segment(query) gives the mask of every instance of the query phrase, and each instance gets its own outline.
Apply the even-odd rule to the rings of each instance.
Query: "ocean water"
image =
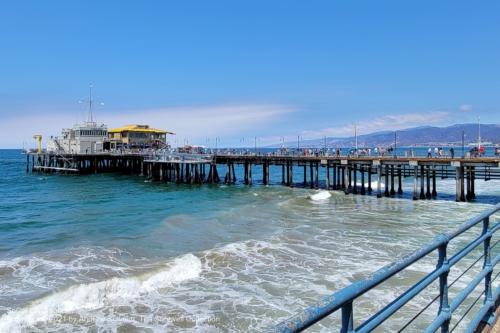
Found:
[[[342,288],[428,242],[439,233],[448,231],[497,202],[500,192],[500,182],[477,180],[478,203],[454,203],[454,179],[438,180],[438,200],[410,201],[411,180],[405,180],[406,194],[401,198],[345,195],[340,192],[330,192],[330,196],[305,188],[289,188],[277,185],[190,186],[145,182],[145,178],[111,174],[80,176],[26,173],[24,156],[17,150],[0,150],[0,332],[263,332],[324,296]],[[426,258],[354,302],[355,322],[367,318],[402,292],[407,285],[416,281],[435,267],[437,256]],[[396,332],[425,304],[437,294],[436,284],[411,302],[376,330],[380,332]],[[405,331],[420,332],[438,311],[435,303]],[[480,247],[451,271],[451,282],[482,253]],[[452,298],[480,267],[479,262],[449,289]],[[311,328],[311,332],[329,332],[338,322],[338,314]],[[481,231],[476,229],[450,244],[450,254]],[[452,327],[465,311],[469,301],[453,319]],[[272,169],[275,184],[281,179],[277,169]],[[468,321],[467,317],[458,325],[458,332]],[[295,181],[301,179],[300,170],[296,170]],[[255,167],[254,178],[258,180],[260,174]]]

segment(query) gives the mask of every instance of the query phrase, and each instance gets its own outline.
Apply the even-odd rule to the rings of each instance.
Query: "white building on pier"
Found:
[[[63,129],[60,136],[50,138],[47,143],[47,151],[49,152],[67,154],[91,154],[100,153],[104,151],[108,136],[107,126],[103,124],[99,124],[94,121],[92,111],[92,85],[90,88],[89,109],[88,120],[71,128]]]

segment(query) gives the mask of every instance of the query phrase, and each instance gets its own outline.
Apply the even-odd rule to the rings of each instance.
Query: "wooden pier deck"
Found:
[[[257,165],[262,174],[260,178],[262,184],[267,185],[271,184],[270,167],[277,168],[281,176],[280,184],[288,186],[306,186],[311,188],[343,191],[347,194],[368,194],[375,192],[378,197],[401,195],[403,191],[403,178],[413,177],[412,195],[413,199],[431,199],[437,196],[437,183],[440,179],[455,178],[456,201],[470,201],[475,199],[475,180],[485,180],[500,179],[500,157],[460,158],[436,157],[352,156],[306,156],[269,154],[265,155],[191,155],[187,158],[182,158],[163,155],[127,154],[113,154],[109,153],[88,155],[54,154],[27,154],[27,171],[92,173],[109,172],[118,172],[145,176],[154,181],[197,184],[222,182],[217,169],[222,167],[226,172],[222,181],[227,184],[233,184],[237,182],[235,165],[242,166],[243,184],[250,185],[256,182],[254,177]],[[376,188],[372,188],[372,180],[376,182]],[[293,177],[301,176],[300,181]]]

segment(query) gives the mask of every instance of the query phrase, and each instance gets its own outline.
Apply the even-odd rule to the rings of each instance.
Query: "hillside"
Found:
[[[478,124],[457,124],[446,127],[439,127],[427,126],[404,129],[397,131],[397,146],[437,146],[458,145],[462,145],[462,133],[465,132],[465,144],[478,141]],[[385,147],[394,145],[394,131],[383,131],[358,136],[358,147]],[[496,124],[481,124],[481,141],[496,144],[500,144],[500,125]],[[326,143],[329,148],[334,148],[353,147],[355,144],[355,136],[350,137],[330,137],[326,138]],[[301,142],[301,146],[306,147],[324,147],[325,139],[316,139],[314,140],[305,140]],[[284,146],[291,147],[296,147],[298,142],[287,142]],[[274,148],[280,145],[273,145]]]

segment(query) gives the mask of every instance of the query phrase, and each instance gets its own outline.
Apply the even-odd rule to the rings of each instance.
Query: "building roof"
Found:
[[[112,133],[131,132],[141,132],[163,134],[175,134],[175,133],[159,129],[149,127],[149,125],[143,125],[134,124],[130,125],[125,125],[121,127],[110,129],[109,128],[108,133]]]

